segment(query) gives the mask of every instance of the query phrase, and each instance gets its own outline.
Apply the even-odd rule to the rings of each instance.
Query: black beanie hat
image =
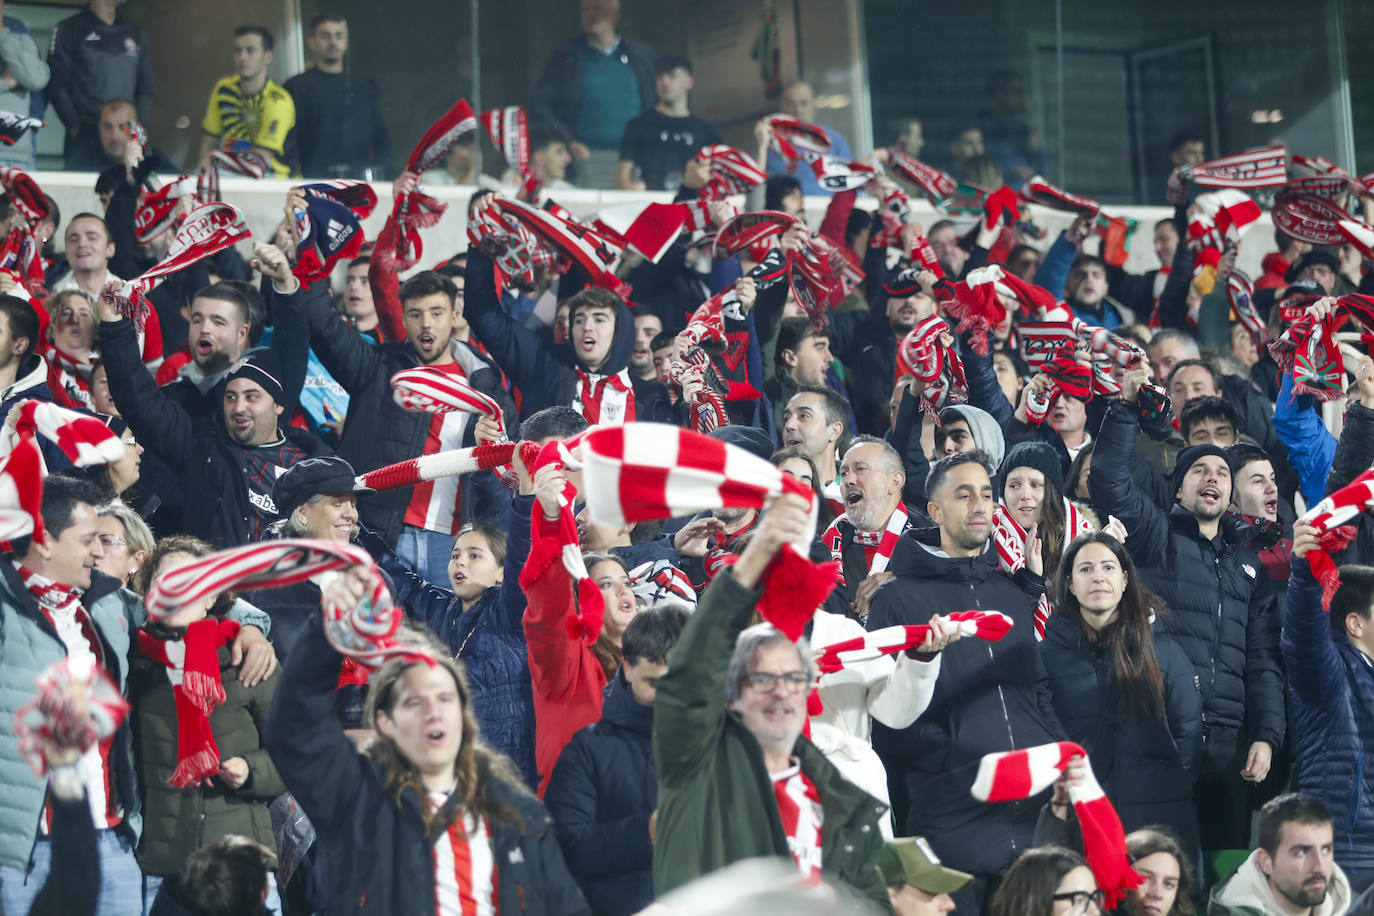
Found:
[[[1172,475],[1172,489],[1176,494],[1186,474],[1193,464],[1202,458],[1211,455],[1227,459],[1226,452],[1219,446],[1207,443],[1187,447],[1179,453]]]
[[[1007,477],[1012,470],[1019,467],[1026,467],[1040,470],[1044,475],[1047,483],[1052,483],[1062,496],[1064,490],[1063,481],[1063,468],[1060,456],[1056,450],[1046,442],[1035,440],[1028,440],[1016,444],[1006,454],[999,469],[995,483],[997,494],[1002,495]]]

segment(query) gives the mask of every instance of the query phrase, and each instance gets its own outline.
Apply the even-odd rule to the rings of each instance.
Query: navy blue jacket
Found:
[[[1134,406],[1117,401],[1107,410],[1096,441],[1088,490],[1096,507],[1121,519],[1129,533],[1126,546],[1139,568],[1141,581],[1167,602],[1172,611],[1161,620],[1162,628],[1186,651],[1199,676],[1203,700],[1204,755],[1227,754],[1226,742],[1207,737],[1216,729],[1235,731],[1246,744],[1263,739],[1275,750],[1282,746],[1286,726],[1279,641],[1280,621],[1268,575],[1257,555],[1247,546],[1253,531],[1233,516],[1222,516],[1216,540],[1204,539],[1192,514],[1176,505],[1166,514],[1131,479],[1131,459],[1139,426]]]
[[[1282,649],[1288,672],[1288,690],[1294,733],[1296,789],[1325,801],[1334,814],[1335,857],[1342,868],[1367,869],[1374,866],[1374,760],[1366,759],[1374,750],[1374,663],[1346,639],[1333,637],[1328,614],[1321,609],[1321,591],[1305,558],[1293,558],[1283,622]]]
[[[489,588],[468,612],[463,610],[461,600],[450,590],[427,582],[405,565],[375,534],[365,533],[359,539],[395,582],[394,596],[411,617],[428,626],[465,665],[483,740],[513,760],[523,780],[531,789],[538,785],[534,748],[535,721],[523,620],[527,600],[518,580],[530,550],[530,516],[534,496],[515,496],[512,503],[502,586]]]
[[[658,785],[651,750],[654,707],[637,703],[622,671],[606,688],[601,721],[577,732],[560,756],[543,800],[555,822],[555,830],[569,868],[597,916],[631,916],[653,902],[652,847],[648,829],[650,817],[657,807]]]

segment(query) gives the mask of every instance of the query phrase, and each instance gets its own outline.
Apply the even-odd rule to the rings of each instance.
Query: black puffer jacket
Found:
[[[323,365],[350,394],[350,406],[338,451],[359,474],[424,454],[432,414],[409,411],[395,404],[390,379],[395,372],[419,365],[409,342],[372,344],[340,318],[326,300],[312,299],[299,304],[306,309],[311,344]],[[505,528],[509,493],[494,474],[465,474],[460,487],[460,512],[463,521],[484,520]],[[469,385],[495,399],[502,409],[510,435],[516,438],[518,429],[513,401],[501,384],[499,373],[483,355],[466,343],[451,342],[452,354],[466,374]],[[413,489],[398,488],[359,498],[359,509],[363,522],[391,544],[397,543]],[[475,422],[469,422],[463,436],[462,447],[475,446]]]
[[[543,799],[556,823],[556,832],[570,868],[597,916],[630,916],[648,906],[653,900],[652,844],[649,833],[649,819],[657,807],[658,787],[652,756],[653,707],[637,703],[622,671],[607,687],[600,721],[578,732],[561,754]]]
[[[898,835],[924,835],[947,866],[981,875],[1002,874],[1030,844],[1042,798],[995,806],[978,802],[969,794],[980,759],[987,753],[1034,746],[1062,739],[1065,733],[1054,712],[1045,673],[1036,645],[1033,612],[1044,580],[1026,571],[1022,587],[1000,574],[997,553],[990,547],[975,558],[950,558],[935,553],[939,529],[910,529],[900,538],[889,567],[896,577],[873,595],[868,629],[926,623],[933,614],[970,609],[998,611],[1011,617],[1015,626],[1001,641],[991,642],[972,638],[959,641],[943,654],[942,667],[929,708],[908,728],[894,732],[874,722],[874,743],[894,784],[903,776],[909,809]]]
[[[572,406],[579,393],[578,369],[583,369],[574,352],[571,339],[560,345],[555,345],[514,320],[502,308],[495,289],[493,261],[474,246],[469,252],[465,276],[465,315],[495,364],[501,368],[521,395],[521,416],[526,417],[548,406]],[[675,419],[666,388],[655,379],[640,379],[629,373],[635,400],[635,420],[673,423]],[[635,341],[634,321],[629,309],[622,304],[617,311],[615,332],[606,362],[597,373],[597,377],[617,374],[626,368],[633,355]],[[620,423],[624,418],[602,416],[601,422]]]
[[[1167,602],[1172,611],[1162,622],[1164,631],[1177,641],[1195,666],[1203,698],[1204,738],[1207,753],[1232,743],[1207,738],[1213,729],[1238,731],[1246,744],[1263,739],[1276,751],[1282,744],[1285,731],[1284,683],[1279,652],[1280,619],[1265,566],[1248,546],[1250,529],[1233,516],[1223,515],[1216,540],[1203,539],[1193,515],[1176,505],[1166,514],[1131,481],[1130,459],[1139,425],[1134,407],[1117,401],[1105,415],[1095,446],[1089,489],[1096,507],[1121,519],[1129,534],[1126,544],[1136,563],[1142,582]]]
[[[281,683],[268,718],[264,742],[286,784],[315,826],[324,850],[332,916],[385,913],[391,916],[432,916],[436,909],[433,847],[437,833],[426,830],[419,796],[411,788],[403,791],[399,800],[385,788],[385,773],[352,745],[334,711],[333,693],[343,660],[326,641],[319,616],[311,620],[282,670]],[[492,797],[519,816],[519,825],[501,819],[490,824],[492,851],[496,862],[499,912],[512,916],[576,916],[591,913],[563,860],[548,812],[533,795],[494,776],[486,782]],[[450,817],[434,830],[443,830],[455,815],[454,794],[444,812]]]
[[[1155,635],[1154,646],[1164,689],[1164,722],[1134,709],[1115,680],[1109,655],[1086,637],[1079,621],[1057,613],[1049,618],[1040,651],[1049,680],[1055,710],[1069,737],[1088,751],[1093,771],[1116,808],[1127,832],[1158,822],[1172,828],[1188,850],[1199,848],[1193,785],[1201,755],[1201,699],[1193,666],[1180,647],[1162,632]]]

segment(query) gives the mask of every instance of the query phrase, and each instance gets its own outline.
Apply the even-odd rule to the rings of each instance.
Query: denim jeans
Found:
[[[151,911],[159,890],[164,880],[162,876],[145,875],[144,880],[144,903],[143,915],[147,916]],[[266,908],[275,913],[281,913],[282,909],[278,893],[274,874],[267,872],[268,891],[265,903]]]
[[[448,567],[454,536],[409,525],[404,525],[394,552],[418,575],[436,587],[447,589],[451,587],[448,578]]]
[[[97,832],[101,887],[97,912],[101,916],[127,916],[143,911],[143,875],[133,853],[132,845],[122,834],[106,829]],[[51,846],[48,839],[40,838],[34,847],[31,871],[26,875],[22,870],[0,865],[0,896],[6,913],[27,914],[32,902],[48,877],[51,864]]]

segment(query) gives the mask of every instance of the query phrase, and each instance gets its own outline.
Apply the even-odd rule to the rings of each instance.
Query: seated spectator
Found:
[[[632,916],[653,902],[652,854],[653,850],[652,818],[657,810],[658,782],[650,748],[657,683],[668,670],[668,656],[690,616],[680,609],[648,609],[636,616],[624,632],[621,666],[608,686],[600,721],[577,732],[559,757],[545,799],[570,869],[595,913],[607,916]]]
[[[415,634],[434,663],[396,659],[371,676],[366,722],[376,728],[376,741],[360,753],[345,734],[333,700],[344,659],[327,642],[319,616],[312,618],[290,656],[268,718],[265,742],[286,784],[314,825],[322,848],[331,913],[461,911],[463,898],[495,912],[580,916],[591,913],[565,865],[546,809],[521,786],[508,763],[481,739],[462,667],[438,641]],[[367,592],[368,578],[357,568],[335,578],[325,589],[324,600],[346,608],[356,608]]]
[[[233,38],[233,56],[237,75],[220,78],[211,91],[202,125],[203,135],[197,163],[203,165],[214,149],[233,151],[248,148],[265,157],[270,162],[273,176],[283,178],[290,173],[284,157],[284,144],[297,119],[291,94],[268,78],[267,71],[274,57],[274,39],[272,33],[260,25],[242,25],[235,30]]]
[[[960,889],[972,879],[971,875],[944,867],[927,842],[921,837],[887,840],[879,857],[879,866],[887,886],[888,894],[895,916],[942,916],[955,908],[950,894]]]
[[[846,889],[885,909],[889,904],[882,876],[875,863],[882,844],[877,822],[884,809],[845,780],[801,733],[806,716],[806,690],[816,673],[805,641],[794,644],[769,625],[746,629],[758,598],[760,576],[782,546],[805,535],[809,519],[804,499],[785,495],[772,503],[737,563],[716,577],[669,656],[669,670],[659,681],[654,713],[653,745],[659,778],[659,813],[654,850],[654,889],[659,895],[739,860],[763,855],[793,860],[802,874]],[[761,773],[767,772],[774,792],[759,791]]]
[[[1341,826],[1335,854],[1357,896],[1374,883],[1374,788],[1361,763],[1374,743],[1374,728],[1368,724],[1363,711],[1374,706],[1369,658],[1374,657],[1374,627],[1371,623],[1371,609],[1374,605],[1374,569],[1368,566],[1341,565],[1340,582],[1327,614],[1321,609],[1321,590],[1306,559],[1317,544],[1312,528],[1300,522],[1294,529],[1292,572],[1284,614],[1282,647],[1287,670],[1294,731],[1296,789],[1324,802],[1338,818]]]
[[[614,188],[619,151],[628,121],[655,106],[654,66],[656,53],[646,45],[619,33],[620,0],[581,0],[581,34],[555,49],[548,58],[531,97],[529,112],[531,121],[555,125],[571,138],[570,151],[578,166],[580,187]]]
[[[249,836],[272,851],[276,848],[267,804],[286,789],[260,738],[279,678],[269,676],[250,687],[240,678],[239,666],[232,664],[229,644],[240,627],[225,617],[234,601],[229,593],[221,593],[193,606],[179,607],[175,612],[140,629],[129,677],[129,698],[133,705],[142,783],[145,787],[144,828],[138,855],[147,897],[154,894],[164,878],[182,870],[185,849],[196,842],[220,840],[233,835]],[[161,539],[139,570],[138,592],[145,595],[159,578],[212,553],[210,544],[181,535]],[[221,698],[206,711],[181,691],[184,674],[207,678]],[[194,670],[198,661],[188,656],[187,642],[195,630],[197,644],[213,651],[206,670]],[[268,876],[267,906],[280,909],[274,879]],[[199,755],[213,754],[217,768],[206,774]]]
[[[1067,916],[1071,914],[1100,914],[1104,894],[1098,889],[1092,872],[1080,854],[1058,846],[1043,846],[1030,849],[1020,856],[1010,869],[992,897],[989,910],[990,916]]]
[[[816,122],[815,94],[811,85],[805,81],[797,80],[784,88],[780,104],[781,113],[809,125],[819,128],[832,141],[829,154],[846,161],[854,158],[846,139],[835,129]],[[759,121],[754,133],[760,140],[759,160],[769,175],[788,175],[797,179],[805,195],[830,196],[833,192],[822,188],[809,164],[799,160],[789,165],[769,146],[766,122]]]
[[[956,131],[948,147],[947,156],[944,160],[946,170],[956,175],[961,173],[966,163],[973,158],[986,154],[982,130],[976,126],[967,126]]]
[[[164,879],[150,903],[150,916],[262,916],[270,912],[267,908],[278,858],[271,849],[244,836],[228,836],[202,846],[187,858],[181,872]]]
[[[1128,831],[1152,824],[1165,824],[1182,842],[1190,862],[1199,851],[1193,784],[1202,753],[1202,708],[1192,663],[1177,643],[1154,627],[1155,615],[1128,553],[1112,534],[1090,533],[1074,539],[1065,549],[1054,588],[1059,610],[1048,621],[1041,650],[1055,709],[1070,739],[1088,750],[1096,776]],[[1067,808],[1053,807],[1054,815],[1067,817]]]
[[[389,145],[376,82],[354,71],[345,60],[351,42],[347,20],[335,13],[321,13],[310,21],[305,38],[314,58],[314,66],[286,81],[283,88],[294,104],[295,124],[286,142],[295,146],[300,172],[308,178],[379,178],[389,161]]]
[[[682,184],[686,167],[700,149],[721,142],[716,128],[690,112],[688,98],[694,83],[691,64],[686,57],[660,56],[655,63],[655,87],[658,98],[657,106],[628,121],[620,148],[620,159],[617,167],[616,187],[627,190],[677,191]]]
[[[1343,871],[1334,861],[1333,816],[1325,804],[1310,795],[1291,793],[1273,798],[1259,810],[1258,846],[1231,877],[1213,887],[1207,906],[1208,916],[1281,916],[1306,912],[1323,916],[1343,916],[1352,902],[1352,889]]]

